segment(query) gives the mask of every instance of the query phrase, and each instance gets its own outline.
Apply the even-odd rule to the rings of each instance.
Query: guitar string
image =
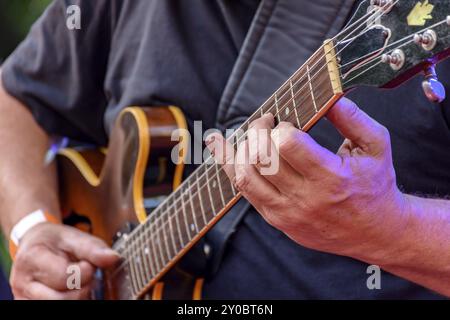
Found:
[[[309,82],[307,82],[303,87],[299,89],[297,93],[295,94],[293,98],[291,98],[287,101],[285,105],[287,105],[291,102],[296,98],[297,98],[303,89],[311,83]],[[321,70],[322,71],[327,65],[328,67],[328,64],[325,64],[316,74],[311,77],[311,81],[315,79],[315,76],[317,76]],[[307,77],[307,75],[304,75],[298,80],[293,83],[293,85],[296,85]],[[276,116],[283,112],[285,108],[282,107],[279,111],[274,114],[274,116]],[[282,100],[286,94],[289,94],[289,92],[285,92],[282,96],[278,97],[279,100]],[[318,60],[316,64],[311,67],[311,69],[315,67],[320,61],[321,59]],[[273,109],[275,106],[275,104],[272,104],[269,108],[269,109]],[[208,161],[212,158],[209,158],[204,161],[206,162]],[[381,11],[379,11],[375,13],[384,13]],[[371,18],[366,20],[369,20],[375,17],[369,17]],[[196,179],[201,179],[202,177],[201,175],[200,177]],[[345,49],[345,47],[341,49],[341,51]],[[339,52],[334,56],[336,56],[341,52]],[[326,54],[321,57],[321,58],[325,57]],[[254,113],[256,114],[259,112],[258,111]],[[353,32],[348,35],[346,36],[348,36],[353,33]],[[338,35],[334,38],[336,38],[340,35]],[[239,138],[243,138],[245,136],[243,136]],[[161,203],[161,207],[163,204],[165,203]],[[376,9],[378,10],[373,10],[376,11],[381,9]],[[343,32],[347,31],[348,30],[344,30]],[[207,173],[205,172],[203,175],[204,175]],[[323,81],[322,83],[319,84],[323,84]],[[260,110],[261,108],[257,109]],[[366,22],[365,20],[364,24]],[[285,85],[287,83],[286,81]],[[250,119],[252,117],[251,115]],[[355,31],[358,29],[354,30]],[[182,187],[181,185],[180,188]]]
[[[426,30],[431,29],[442,24],[447,23],[447,20],[443,20],[435,24],[422,29],[417,32],[413,34],[400,39],[387,46],[386,46],[385,50],[386,49],[393,46],[398,44],[406,40],[411,37],[415,37],[415,34],[419,34]],[[389,53],[393,52],[396,49],[398,49],[412,42],[414,42],[414,40],[410,40],[403,44],[388,52]],[[364,57],[362,57],[354,60],[340,67],[342,68],[349,64],[350,63],[356,62]],[[360,66],[361,67],[365,66],[373,62],[375,60],[370,60]],[[370,53],[365,56],[366,57],[376,53],[376,51]],[[375,57],[376,60],[379,57]],[[344,82],[344,86],[346,83],[348,82]]]
[[[380,61],[379,61],[371,66],[367,69],[344,82],[343,85],[345,85],[349,83],[355,79],[356,78],[364,74],[383,62],[380,58]],[[414,42],[414,38],[413,40],[408,41],[401,45],[396,48],[401,48],[409,44]],[[435,25],[435,26],[448,22],[445,20]],[[450,38],[450,34],[449,36],[442,37],[441,40],[445,39]],[[374,62],[376,60],[374,60],[370,62]]]
[[[180,198],[176,199],[175,200],[175,204],[181,201],[183,205],[183,200]],[[275,116],[282,112],[285,108],[286,107],[282,107],[282,110],[281,110],[275,114]],[[285,105],[285,106],[291,102],[292,102],[292,99],[290,99]],[[204,188],[206,184],[201,187],[198,187],[198,189],[200,189]],[[309,82],[301,89],[300,88],[299,92],[304,89],[304,88]],[[158,232],[162,229],[160,228],[155,232]],[[271,109],[275,106],[273,105],[269,108]],[[154,240],[153,236],[150,240]],[[322,69],[323,68],[329,64],[326,64]],[[300,82],[302,80],[300,80],[296,82]],[[204,175],[208,172],[206,172],[202,175]],[[315,76],[319,73],[317,72]],[[162,215],[159,217],[162,218]],[[321,83],[322,84],[324,81],[321,82]],[[337,38],[339,36],[338,34]],[[139,235],[142,236],[142,234]],[[167,244],[166,247],[168,247]],[[213,164],[216,165],[218,164]],[[373,18],[372,16],[371,18]],[[209,170],[208,168],[207,170]],[[155,220],[154,222],[156,222]],[[167,256],[169,256],[168,254]],[[320,70],[319,71],[320,73]],[[162,207],[162,204],[161,205]]]
[[[180,198],[176,199],[175,200],[175,204],[181,201],[183,205],[183,200]],[[275,116],[280,113],[285,109],[285,107],[281,107],[283,108],[278,112],[275,115]],[[161,218],[163,217],[164,213],[162,213],[161,216],[155,218],[154,222],[156,222],[156,219]],[[304,89],[305,86],[311,82],[309,82],[299,90],[299,92]],[[285,105],[285,106],[291,102],[292,102],[292,99],[290,99]],[[206,184],[205,184],[202,186],[197,188],[200,189],[204,188]],[[159,232],[161,229],[161,227],[157,229],[156,232]],[[312,77],[314,78],[320,71],[320,70]],[[273,105],[268,109],[273,109],[274,105]],[[327,63],[326,65],[322,67],[322,69],[328,65]],[[205,172],[203,175],[207,174],[209,172]],[[153,237],[149,240],[154,240],[154,237]],[[334,38],[336,38],[341,35],[338,35]],[[143,235],[142,233],[138,236],[142,236]],[[296,81],[298,82],[302,81],[300,80]],[[167,225],[167,223],[161,226]],[[127,251],[123,251],[124,254]],[[161,208],[163,205],[164,204],[161,204]],[[384,12],[380,12],[383,14],[384,14]],[[211,169],[210,167],[209,169],[205,169],[207,170]],[[169,206],[167,209],[168,209],[171,207]],[[323,80],[321,84],[324,82]],[[346,30],[342,31],[345,32]],[[295,95],[298,96],[298,95],[299,94]],[[374,17],[369,17],[372,18]],[[213,164],[216,165],[218,164]],[[138,240],[140,239],[135,239]]]

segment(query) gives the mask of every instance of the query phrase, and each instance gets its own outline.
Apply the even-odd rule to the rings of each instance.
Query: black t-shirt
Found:
[[[260,0],[203,1],[111,0],[79,1],[81,12],[81,30],[69,30],[66,26],[66,9],[73,1],[59,0],[53,3],[33,27],[27,38],[8,59],[3,66],[3,79],[6,89],[29,107],[40,125],[49,133],[66,136],[85,142],[106,143],[108,131],[119,111],[128,106],[176,105],[181,107],[189,121],[202,120],[205,129],[214,127],[218,103]]]
[[[72,1],[56,1],[36,24],[28,37],[3,66],[3,82],[6,90],[29,107],[38,121],[49,133],[67,136],[79,140],[104,144],[112,121],[121,109],[129,105],[178,105],[183,109],[189,121],[202,120],[206,129],[214,126],[218,103],[259,1],[255,0],[202,0],[194,1],[174,0],[170,1],[150,0],[87,0],[81,1],[82,29],[71,31],[66,28],[65,8]],[[438,296],[421,287],[387,273],[382,273],[381,290],[369,290],[366,285],[367,277],[367,264],[348,258],[311,250],[298,245],[267,224],[254,210],[250,210],[229,243],[219,271],[204,284],[204,298],[360,298],[434,298]],[[437,107],[429,104],[418,90],[418,79],[397,90],[381,95],[373,89],[360,90],[351,95],[364,110],[391,130],[395,166],[399,182],[405,191],[441,195],[450,194],[450,133],[447,116]],[[342,139],[327,121],[321,121],[311,133],[316,140],[332,150],[336,150]],[[439,159],[440,163],[433,163],[433,159]]]

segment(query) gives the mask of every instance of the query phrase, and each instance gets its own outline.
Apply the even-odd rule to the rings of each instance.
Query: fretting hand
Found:
[[[336,155],[315,142],[310,135],[297,129],[291,123],[281,122],[275,129],[273,115],[266,115],[250,124],[248,138],[239,144],[235,156],[231,146],[218,134],[211,135],[207,140],[207,145],[242,195],[255,207],[268,223],[282,231],[299,244],[318,250],[364,259],[366,250],[376,250],[370,244],[381,241],[387,244],[396,237],[396,232],[402,231],[402,216],[405,198],[397,187],[391,152],[390,139],[387,129],[372,119],[348,99],[342,98],[329,112],[327,117],[346,139]],[[277,171],[273,174],[262,174],[272,159],[274,154],[278,155]],[[385,224],[390,224],[388,228],[383,228]]]

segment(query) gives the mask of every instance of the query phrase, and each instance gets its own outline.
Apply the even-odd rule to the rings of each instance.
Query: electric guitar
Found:
[[[121,113],[115,123],[107,150],[91,150],[61,149],[58,158],[61,204],[66,222],[102,238],[116,250],[123,259],[114,267],[103,271],[103,299],[157,299],[163,297],[163,277],[180,259],[241,197],[218,164],[208,160],[183,181],[183,161],[187,153],[187,137],[181,137],[181,149],[178,141],[171,141],[172,132],[177,129],[186,129],[186,122],[180,109],[173,107],[129,107]],[[450,0],[367,0],[362,1],[345,29],[333,38],[326,41],[240,128],[230,139],[235,144],[245,138],[249,123],[268,112],[274,114],[277,122],[288,121],[306,132],[347,92],[359,86],[394,87],[420,73],[424,74],[423,90],[431,101],[444,100],[445,92],[434,71],[435,64],[450,55]],[[201,298],[201,279],[194,284],[193,299]],[[177,164],[170,160],[175,149]]]

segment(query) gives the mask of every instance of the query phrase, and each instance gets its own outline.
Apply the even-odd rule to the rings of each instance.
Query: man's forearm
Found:
[[[13,226],[25,215],[37,209],[47,210],[54,214],[58,214],[59,208],[57,194],[57,182],[55,165],[45,166],[44,161],[45,154],[48,147],[48,136],[36,123],[31,114],[24,105],[12,97],[5,91],[1,82],[1,70],[0,73],[0,191],[0,221],[4,232],[8,234]]]
[[[405,206],[401,225],[394,226],[387,220],[385,225],[379,227],[388,230],[393,227],[397,230],[392,242],[388,247],[372,251],[385,252],[374,260],[368,258],[366,262],[377,264],[385,270],[436,291],[450,297],[450,201],[444,200],[428,199],[405,195]]]

